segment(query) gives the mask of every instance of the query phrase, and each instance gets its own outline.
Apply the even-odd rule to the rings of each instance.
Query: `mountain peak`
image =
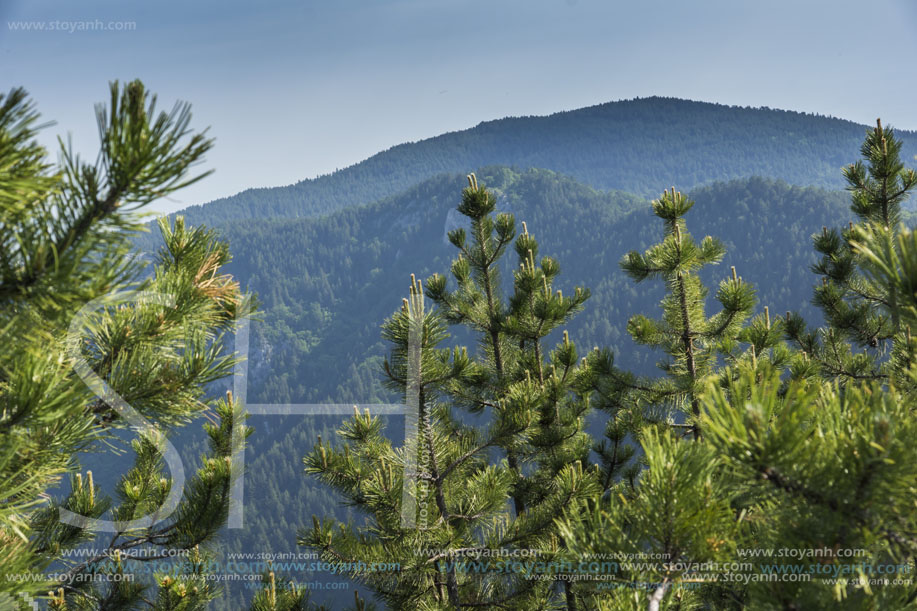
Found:
[[[544,116],[512,117],[484,122],[475,127],[393,147],[352,166],[289,186],[251,190],[184,211],[192,222],[217,225],[233,219],[258,218],[290,218],[320,215],[353,206],[363,205],[394,194],[425,179],[444,172],[466,173],[469,169],[489,165],[548,168],[571,176],[597,189],[619,189],[643,196],[655,195],[671,183],[684,190],[713,182],[757,175],[779,178],[791,184],[842,188],[841,167],[857,157],[866,127],[841,119],[790,111],[734,106],[669,97],[653,96],[610,102]],[[910,159],[917,153],[917,133],[898,131],[904,143],[903,158]]]

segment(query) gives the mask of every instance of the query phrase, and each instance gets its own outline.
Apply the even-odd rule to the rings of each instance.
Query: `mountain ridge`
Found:
[[[866,127],[849,120],[796,111],[747,107],[655,96],[610,102],[546,115],[520,116],[484,121],[472,127],[390,147],[351,166],[286,186],[254,188],[181,211],[193,224],[219,225],[229,220],[318,216],[352,206],[367,204],[400,192],[413,184],[442,173],[462,173],[471,168],[493,165],[546,168],[568,175],[595,188],[620,190],[646,197],[673,183],[686,190],[712,182],[767,175],[799,186],[842,187],[839,168],[856,157]],[[917,156],[917,133],[903,130],[897,132],[905,143],[904,160]]]
[[[221,229],[235,257],[228,269],[263,301],[265,320],[253,327],[253,346],[272,346],[273,367],[256,359],[250,365],[259,374],[250,386],[260,402],[384,400],[366,365],[385,354],[377,327],[401,301],[400,280],[416,272],[422,279],[433,272],[446,273],[455,249],[443,239],[465,178],[459,174],[444,174],[415,185],[395,196],[319,218],[271,220],[260,223],[231,222]],[[568,176],[541,169],[518,170],[494,166],[477,170],[479,180],[498,195],[498,210],[515,213],[517,225],[524,220],[541,241],[544,253],[558,259],[567,282],[584,283],[593,289],[592,305],[570,332],[580,327],[590,343],[632,349],[622,325],[629,315],[651,308],[659,296],[627,281],[617,264],[627,250],[646,248],[656,237],[647,200],[619,191],[599,191]],[[711,184],[694,190],[698,203],[688,218],[688,228],[699,237],[711,233],[731,247],[727,260],[748,272],[750,282],[760,276],[763,302],[776,311],[800,309],[812,320],[810,266],[815,260],[809,237],[824,225],[842,225],[850,215],[847,194],[791,185],[776,179],[755,177]],[[782,252],[789,262],[778,270],[764,263],[775,252]],[[763,215],[773,217],[769,222],[755,221]],[[508,281],[512,269],[506,268],[503,277]],[[651,364],[641,360],[641,370]]]

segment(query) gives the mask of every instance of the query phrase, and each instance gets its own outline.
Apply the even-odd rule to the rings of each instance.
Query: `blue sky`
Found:
[[[32,94],[46,118],[59,122],[44,137],[49,144],[55,134],[70,132],[78,149],[93,153],[96,141],[92,104],[105,98],[108,80],[141,77],[168,106],[177,98],[193,102],[196,127],[209,126],[218,143],[207,162],[217,173],[155,208],[162,212],[232,194],[248,187],[284,185],[350,165],[388,147],[510,115],[545,114],[619,99],[663,95],[747,106],[765,106],[826,114],[871,124],[878,115],[896,127],[917,129],[917,82],[911,71],[917,52],[917,3],[912,0],[769,0],[765,3],[736,0],[396,0],[286,0],[265,2],[142,0],[0,0],[0,90],[23,84]],[[11,21],[135,21],[132,31],[24,31],[11,29]]]

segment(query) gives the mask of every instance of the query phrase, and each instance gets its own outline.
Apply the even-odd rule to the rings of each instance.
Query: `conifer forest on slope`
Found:
[[[44,596],[53,609],[198,609],[419,608],[424,609],[911,608],[917,598],[914,583],[873,583],[869,565],[912,569],[917,538],[915,429],[917,244],[907,200],[915,187],[913,134],[808,115],[653,98],[605,105],[542,118],[508,119],[388,151],[336,174],[282,189],[248,192],[162,221],[145,237],[132,211],[198,178],[190,169],[213,143],[188,129],[188,106],[157,116],[141,82],[113,87],[100,121],[102,149],[97,167],[65,154],[57,171],[34,141],[37,113],[20,89],[0,99],[0,145],[8,163],[0,172],[4,232],[1,285],[4,343],[0,532],[5,575],[64,569],[68,580],[2,581],[0,594]],[[242,437],[232,435],[245,403],[407,403],[417,419],[386,416],[252,416]],[[215,581],[233,553],[313,551],[337,573],[270,565],[261,584]],[[174,573],[141,571],[139,582],[73,580],[80,575],[122,575],[137,568],[124,558],[137,549],[190,552],[193,561]],[[247,397],[222,396],[234,364],[231,331],[254,310]],[[228,530],[233,451],[246,443],[245,528]],[[791,558],[739,566],[750,550],[834,549],[813,565]],[[154,422],[193,471],[181,488],[162,437],[147,431],[128,444],[137,417]],[[170,295],[172,306],[144,296],[128,306],[100,300],[114,288]],[[82,521],[63,526],[66,512],[112,521],[116,536],[102,538]],[[583,567],[582,561],[613,556],[666,558],[649,564]],[[103,379],[131,408],[89,394],[86,377]],[[125,525],[174,498],[174,513],[158,524]],[[76,563],[63,551],[106,543],[111,554]],[[536,550],[540,564],[507,563],[515,550]],[[91,304],[98,311],[69,335],[61,330]],[[468,551],[502,550],[486,562],[458,562]],[[774,572],[814,575],[809,581],[759,579]],[[296,584],[343,579],[343,592]],[[113,444],[133,461],[110,459]],[[856,562],[837,552],[863,549]]]

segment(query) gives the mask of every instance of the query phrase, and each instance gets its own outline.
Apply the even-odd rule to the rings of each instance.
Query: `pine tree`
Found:
[[[255,594],[249,607],[250,611],[326,611],[325,607],[310,602],[309,591],[292,581],[277,577],[274,571],[269,571],[262,578],[263,587]],[[372,611],[373,607],[360,598],[359,594],[355,592],[355,602],[354,611]]]
[[[145,604],[155,609],[202,609],[218,592],[207,576],[209,555],[203,548],[225,521],[229,503],[231,433],[239,407],[230,397],[216,402],[207,395],[205,386],[229,373],[236,359],[222,348],[222,336],[254,306],[231,277],[219,271],[229,260],[228,248],[209,230],[186,228],[182,220],[159,222],[164,244],[149,274],[131,251],[131,235],[142,228],[138,209],[203,177],[189,174],[213,142],[190,128],[190,106],[180,103],[169,113],[155,111],[156,101],[138,80],[123,86],[113,82],[109,104],[96,107],[101,141],[98,162],[88,165],[64,146],[58,167],[48,162],[46,151],[35,142],[38,116],[23,90],[15,89],[0,99],[0,349],[0,541],[0,592],[34,594],[51,590],[47,602],[52,609],[123,609]],[[165,473],[169,435],[175,428],[208,413],[210,449],[196,473],[174,491],[175,472]],[[110,497],[79,464],[79,452],[123,446],[129,427],[138,435],[129,445],[135,459]],[[144,579],[133,555],[142,550],[146,559],[167,558],[180,549],[189,553],[186,571]],[[64,498],[47,501],[46,489],[68,474],[71,490]],[[68,558],[66,550],[89,543],[98,551],[96,557]],[[56,583],[33,578],[49,568],[67,577]],[[107,520],[114,532],[97,533],[94,520]]]
[[[894,306],[889,312],[904,330],[893,344],[887,367],[890,374],[890,381],[903,391],[912,393],[917,386],[917,364],[915,360],[916,345],[910,329],[917,329],[917,234],[911,229],[902,229],[895,234],[887,231],[866,226],[857,228],[851,238],[851,248],[860,259],[860,270],[869,281],[887,293],[896,295]]]
[[[820,570],[810,583],[755,583],[743,594],[743,603],[755,606],[777,601],[785,608],[908,608],[915,601],[914,587],[894,580],[910,574],[917,547],[917,515],[913,510],[913,484],[917,477],[913,464],[914,388],[917,383],[911,327],[917,319],[917,244],[913,231],[900,224],[901,206],[917,183],[917,175],[900,161],[901,142],[879,121],[875,130],[868,132],[861,151],[866,163],[856,163],[844,169],[858,221],[841,232],[824,228],[813,240],[822,257],[812,270],[823,278],[813,300],[824,312],[827,328],[808,332],[800,316],[787,314],[785,333],[801,352],[802,360],[793,356],[793,381],[779,380],[777,371],[744,372],[726,385],[708,388],[704,398],[703,422],[724,470],[732,480],[746,522],[738,544],[747,548],[770,549],[790,548],[829,551],[816,563],[840,578],[831,583]],[[886,582],[875,586],[877,565],[897,567]],[[856,557],[842,555],[846,550],[860,550]],[[801,565],[799,560],[783,559],[782,564]]]
[[[663,301],[664,321],[652,323],[641,317],[631,318],[631,327],[670,351],[676,364],[674,379],[640,383],[613,368],[609,355],[596,356],[599,405],[619,408],[636,397],[649,405],[668,396],[658,391],[683,389],[681,403],[693,407],[695,425],[704,434],[681,440],[664,420],[646,419],[632,434],[642,447],[644,468],[594,499],[570,506],[559,522],[569,561],[619,554],[633,562],[608,567],[606,583],[583,582],[581,592],[595,609],[737,608],[906,608],[914,603],[914,586],[892,581],[910,574],[917,545],[913,490],[917,475],[912,454],[913,398],[896,390],[896,383],[917,379],[912,362],[900,362],[901,375],[884,388],[879,381],[850,380],[845,387],[822,379],[817,362],[790,350],[779,338],[785,329],[766,312],[743,327],[739,323],[753,304],[749,287],[721,285],[720,294],[731,287],[740,298],[721,299],[736,325],[711,344],[700,344],[704,376],[689,377],[687,342],[679,343],[689,322],[703,330],[705,317],[678,315],[690,292],[680,290],[677,245],[661,243],[642,256],[634,252],[625,257],[624,268],[639,279],[668,268],[670,292]],[[906,327],[917,315],[917,240],[909,229],[894,236],[882,227],[865,227],[852,232],[851,250],[859,259],[864,278],[887,293],[897,292],[897,321]],[[667,221],[667,240],[679,240],[685,231],[673,223],[691,206],[674,191],[653,205]],[[879,565],[896,567],[888,584],[869,586]],[[818,551],[819,557],[797,558],[773,554],[785,549]],[[808,580],[772,580],[770,573],[804,573]],[[721,257],[708,245],[709,261]],[[610,455],[600,452],[607,470]]]
[[[914,603],[914,586],[893,581],[910,576],[917,547],[917,516],[913,509],[913,484],[917,479],[915,464],[913,402],[894,389],[884,389],[878,381],[819,384],[813,379],[792,381],[784,393],[776,371],[771,370],[762,378],[747,372],[728,388],[710,388],[704,399],[704,423],[719,464],[732,480],[736,492],[755,501],[744,506],[741,545],[747,548],[820,550],[820,557],[805,559],[763,559],[765,563],[801,565],[813,576],[810,582],[758,582],[745,593],[745,602],[753,607],[778,601],[785,608],[907,608]],[[886,571],[890,583],[869,587],[877,566],[898,568]]]
[[[913,444],[913,402],[872,382],[850,382],[844,390],[811,377],[784,381],[773,365],[743,362],[726,385],[712,378],[698,395],[703,438],[684,440],[656,424],[643,429],[641,436],[646,465],[632,491],[589,501],[561,519],[561,532],[568,542],[568,558],[597,557],[632,558],[607,569],[609,579],[593,590],[592,608],[605,610],[681,608],[908,609],[914,602],[914,587],[906,582],[913,569],[917,515],[913,510],[913,483],[917,477]],[[773,579],[773,573],[801,575],[798,579]],[[780,550],[801,552],[806,555],[783,554]],[[887,576],[889,583],[874,582]]]
[[[860,220],[841,231],[825,227],[812,240],[821,257],[813,269],[822,279],[822,284],[815,289],[814,302],[822,310],[827,326],[822,330],[808,331],[801,316],[787,314],[787,335],[800,349],[817,362],[824,376],[844,380],[872,379],[885,380],[895,373],[895,362],[901,358],[913,360],[914,354],[906,329],[901,323],[899,300],[905,298],[894,285],[882,284],[865,272],[863,256],[853,246],[853,241],[867,237],[878,247],[879,243],[896,248],[896,239],[901,230],[901,207],[917,185],[917,171],[905,168],[900,158],[902,143],[895,136],[892,128],[882,126],[880,119],[875,129],[868,132],[860,151],[863,159],[845,168],[844,173],[852,199],[851,209]],[[898,356],[890,361],[887,357],[892,353]]]
[[[723,310],[709,318],[705,312],[705,301],[708,293],[697,273],[704,266],[720,262],[726,252],[722,243],[708,235],[698,244],[687,231],[683,216],[693,207],[694,202],[673,188],[652,202],[654,214],[662,220],[664,227],[664,239],[642,254],[632,250],[620,263],[624,271],[637,282],[650,278],[659,278],[665,282],[668,292],[662,303],[662,318],[654,321],[643,315],[633,316],[628,323],[628,330],[636,343],[662,350],[671,359],[661,365],[666,377],[651,381],[635,382],[623,379],[621,387],[630,402],[653,407],[658,411],[654,418],[666,418],[681,411],[692,421],[699,415],[698,394],[708,378],[716,372],[719,357],[734,347],[756,302],[753,288],[741,279],[732,267],[732,277],[720,283],[716,296]],[[700,430],[695,420],[687,425],[696,437],[700,435]],[[757,349],[773,347],[773,342],[764,337],[765,343]]]
[[[564,558],[574,564],[591,557],[616,558],[615,553],[635,558],[633,567],[609,561],[579,587],[590,608],[660,608],[661,601],[686,577],[682,569],[664,570],[668,563],[723,561],[730,552],[711,531],[722,537],[734,527],[729,483],[718,476],[712,451],[699,441],[680,441],[687,433],[701,440],[700,409],[703,390],[713,379],[721,383],[732,375],[724,364],[744,365],[776,356],[781,338],[766,314],[745,326],[755,304],[754,290],[732,270],[732,278],[721,283],[716,296],[723,310],[710,318],[705,312],[706,289],[697,274],[703,266],[720,262],[726,252],[721,243],[708,236],[698,244],[687,231],[684,217],[695,203],[673,188],[651,203],[655,214],[663,221],[663,240],[643,253],[629,252],[620,265],[637,283],[656,276],[664,281],[669,291],[662,301],[663,318],[657,321],[640,314],[629,319],[628,330],[637,343],[661,349],[670,359],[660,365],[667,376],[655,379],[639,378],[618,368],[610,351],[595,349],[588,359],[581,394],[608,415],[603,441],[595,446],[601,483],[600,494],[585,504],[569,506],[560,522],[563,536],[568,542]],[[687,607],[701,600],[696,592],[677,591],[674,596]],[[648,604],[643,584],[653,584]],[[634,442],[641,444],[642,455],[637,462]],[[679,423],[678,413],[686,415],[688,421]],[[608,589],[609,582],[623,590]]]
[[[393,608],[457,609],[467,605],[516,609],[562,604],[569,609],[583,608],[573,588],[554,582],[555,572],[546,579],[532,579],[497,567],[520,551],[537,550],[540,559],[548,565],[564,546],[553,520],[565,507],[598,491],[597,475],[583,471],[591,443],[582,428],[589,405],[575,390],[584,369],[567,334],[554,350],[545,355],[544,338],[579,310],[589,293],[577,288],[570,297],[552,287],[560,267],[547,256],[536,263],[538,243],[525,227],[515,243],[519,266],[514,275],[514,293],[504,300],[499,273],[499,260],[515,237],[514,218],[506,214],[494,215],[497,199],[471,175],[458,209],[470,220],[471,241],[463,228],[450,232],[449,239],[461,252],[451,267],[457,289],[450,291],[443,276],[433,276],[427,281],[426,293],[439,308],[427,310],[422,283],[411,277],[410,296],[383,327],[383,335],[394,347],[385,367],[388,382],[417,413],[416,435],[409,435],[404,450],[395,449],[383,436],[380,419],[358,413],[339,431],[346,444],[339,450],[320,443],[306,458],[307,468],[368,514],[368,528],[341,527],[317,520],[299,542],[318,548],[327,561],[356,563],[351,573]],[[479,334],[481,351],[476,355],[463,348],[439,348],[448,338],[447,323],[466,325]],[[401,564],[397,574],[372,569],[371,564]]]

